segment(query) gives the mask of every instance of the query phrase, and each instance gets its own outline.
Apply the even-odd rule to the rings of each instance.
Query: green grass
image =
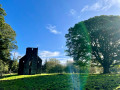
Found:
[[[63,75],[57,74],[44,74],[28,75],[19,75],[15,74],[9,75],[11,74],[7,74],[0,78],[0,90],[48,90],[46,89],[53,90],[84,90],[115,90],[119,90],[120,86],[120,76],[119,74],[113,75],[88,75],[90,76],[83,74],[61,74]]]

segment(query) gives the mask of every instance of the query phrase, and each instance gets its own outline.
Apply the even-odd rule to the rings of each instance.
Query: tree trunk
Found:
[[[110,67],[111,66],[106,66],[108,65],[104,66],[103,67],[103,74],[107,74],[110,73],[110,69],[109,71]]]

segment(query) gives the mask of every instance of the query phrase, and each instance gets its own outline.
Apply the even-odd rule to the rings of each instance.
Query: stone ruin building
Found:
[[[37,74],[41,73],[42,65],[42,60],[38,55],[38,48],[27,48],[26,51],[26,55],[23,56],[19,61],[18,75],[28,75]]]

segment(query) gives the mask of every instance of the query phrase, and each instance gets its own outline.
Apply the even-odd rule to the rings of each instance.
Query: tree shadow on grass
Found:
[[[116,90],[116,86],[117,88],[120,84],[120,79],[119,81],[120,75],[110,74],[105,74],[99,75],[101,74],[97,75],[92,75],[88,78],[86,86],[85,86],[87,90],[90,90],[94,88],[96,90],[102,90],[100,89],[105,90]]]
[[[56,75],[43,75],[28,77],[18,79],[10,80],[6,80],[0,81],[0,87],[1,89],[10,90],[24,90],[28,89],[29,90],[42,90],[40,89],[45,90],[49,90],[47,89],[52,90],[80,90],[80,84],[79,86],[80,82],[79,79],[76,78],[76,81],[78,85],[74,86],[73,87],[73,83],[71,81],[70,74],[62,74],[64,75],[58,74],[54,74]]]
[[[84,76],[82,76],[78,79],[79,78],[74,78],[77,83],[76,83],[74,87],[73,84],[71,81],[70,74],[64,74],[62,75],[57,74],[53,75],[41,75],[29,77],[22,78],[11,80],[6,80],[0,81],[0,90],[27,90],[25,89],[32,90],[48,90],[46,89],[53,90],[80,90],[81,86],[81,82],[80,81],[84,80]],[[105,76],[97,75],[95,76],[89,76],[89,77],[85,86],[83,90],[102,90],[100,89],[107,90],[112,90],[119,86],[120,82],[118,78],[120,78],[118,75],[118,77],[114,76]],[[76,75],[75,77],[79,75],[75,74]],[[80,85],[76,85],[79,84],[80,84]]]

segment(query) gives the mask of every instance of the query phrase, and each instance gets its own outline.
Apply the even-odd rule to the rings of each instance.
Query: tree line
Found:
[[[86,66],[82,66],[81,69],[78,64],[77,66],[74,62],[70,61],[66,61],[66,64],[61,64],[60,61],[55,58],[51,58],[47,60],[46,58],[44,65],[43,63],[42,67],[42,73],[58,73],[62,74],[63,73],[86,73],[87,69],[87,67]]]
[[[96,63],[92,61],[91,60],[91,64],[89,65],[85,63],[81,62],[80,61],[76,63],[77,62],[68,61],[70,60],[66,61],[66,64],[61,64],[59,59],[58,61],[56,58],[49,58],[51,59],[46,59],[44,64],[42,66],[42,73],[61,73],[59,74],[66,73],[80,73],[89,74],[87,73],[94,74],[99,74],[103,73],[103,68],[97,61]],[[120,65],[116,65],[116,66],[110,68],[110,72],[112,73],[116,73],[120,72]]]

